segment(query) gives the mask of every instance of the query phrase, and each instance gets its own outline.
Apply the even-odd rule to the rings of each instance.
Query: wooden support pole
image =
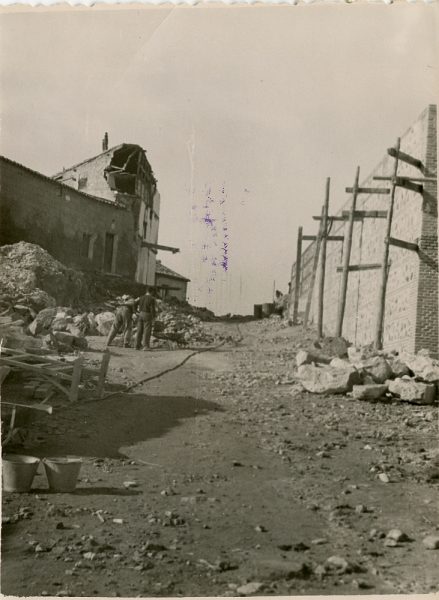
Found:
[[[347,233],[345,237],[342,278],[337,320],[335,336],[337,337],[342,337],[343,323],[346,301],[348,281],[350,257],[351,253],[354,219],[354,215],[356,208],[356,204],[359,186],[359,181],[360,167],[357,168],[353,189],[350,212],[348,223]]]
[[[295,284],[294,293],[293,314],[292,319],[295,326],[298,322],[298,313],[300,293],[301,273],[302,244],[302,235],[303,229],[301,225],[298,229],[297,242],[296,256],[295,271]]]
[[[355,211],[354,216],[354,220],[362,220],[365,218],[387,218],[387,211],[377,211],[379,210],[371,211],[365,211],[361,210],[359,211]],[[342,216],[348,220],[350,212],[348,211],[342,211]]]
[[[322,234],[323,229],[322,227],[323,219],[324,207],[322,207],[321,220],[320,219],[319,229],[315,245],[315,251],[313,259],[313,263],[310,282],[307,299],[304,318],[304,322],[303,323],[305,327],[308,325],[309,316],[311,308],[312,300],[314,289],[317,270],[321,244]]]
[[[72,377],[72,381],[69,394],[69,401],[74,402],[78,400],[79,390],[79,386],[81,378],[83,360],[84,360],[82,356],[79,356],[74,363],[74,365]]]
[[[360,187],[359,189],[358,187],[357,193],[373,195],[376,194],[386,195],[390,193],[390,190],[387,188],[364,188]],[[354,188],[348,187],[345,189],[346,193],[353,193]]]
[[[105,382],[111,355],[108,349],[104,351],[104,352],[101,364],[98,381],[97,391],[99,399],[103,397]]]
[[[412,182],[423,183],[436,183],[437,181],[437,177],[419,177],[403,176],[399,176],[398,179],[412,181]],[[392,181],[392,177],[388,176],[374,176],[373,179],[375,180],[388,181]]]
[[[398,138],[393,152],[388,151],[389,154],[395,158],[390,199],[386,224],[383,252],[381,281],[378,298],[378,305],[375,338],[375,345],[377,349],[381,349],[383,345],[383,336],[387,282],[388,276],[388,265],[390,241],[391,233],[396,190],[397,184],[398,159],[401,158],[400,147],[400,138]]]
[[[380,269],[381,267],[381,263],[364,263],[366,264],[350,265],[349,266],[349,272],[355,272],[367,270]],[[343,266],[339,266],[341,267],[336,267],[336,271],[339,272],[343,272],[344,268]]]
[[[319,292],[318,301],[317,324],[317,334],[319,338],[323,338],[323,326],[324,304],[324,296],[325,278],[328,232],[329,199],[330,191],[330,180],[329,176],[326,180],[325,199],[323,208],[322,221],[321,263],[321,267],[319,275]]]
[[[400,160],[409,164],[422,171],[423,165],[422,161],[411,156],[401,151],[395,147],[387,149],[387,153],[391,156],[396,159],[396,163]]]
[[[328,236],[327,234],[326,239],[327,242],[333,241],[340,242],[344,241],[344,236],[340,235],[341,236],[335,235],[337,236]],[[303,235],[302,237],[303,241],[316,241],[318,236],[312,235]]]
[[[389,244],[393,246],[408,250],[413,251],[417,253],[419,252],[419,245],[413,242],[409,242],[396,238],[390,237],[389,240]]]

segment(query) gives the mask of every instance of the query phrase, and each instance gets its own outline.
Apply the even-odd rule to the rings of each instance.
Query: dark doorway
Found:
[[[105,244],[104,259],[104,263],[103,267],[104,271],[109,273],[112,272],[112,267],[114,247],[114,234],[106,233]]]

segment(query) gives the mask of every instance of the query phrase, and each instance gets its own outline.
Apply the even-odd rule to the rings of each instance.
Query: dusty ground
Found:
[[[243,343],[193,357],[179,369],[136,388],[131,394],[60,409],[52,417],[42,416],[26,453],[41,456],[76,454],[85,459],[75,494],[49,494],[42,468],[30,494],[3,494],[3,518],[19,516],[19,521],[2,526],[2,593],[15,595],[158,596],[239,595],[236,588],[248,582],[260,583],[258,595],[429,592],[438,590],[437,551],[425,549],[421,541],[427,534],[437,534],[437,408],[353,401],[345,397],[324,398],[299,392],[291,382],[293,358],[305,332],[266,321],[242,324]],[[114,348],[110,374],[114,384],[135,381],[178,364],[190,351],[138,353],[128,349]],[[397,527],[411,540],[387,547],[382,536]],[[338,572],[321,568],[334,554],[348,561]],[[391,482],[383,484],[377,476],[385,471]],[[95,350],[102,348],[102,337],[92,341]],[[126,489],[124,482],[135,481],[138,486]],[[236,325],[229,324],[229,332],[236,334]]]

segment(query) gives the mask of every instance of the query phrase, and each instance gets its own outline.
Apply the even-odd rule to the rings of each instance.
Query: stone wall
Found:
[[[425,348],[438,353],[438,270],[437,183],[425,184],[422,195],[397,186],[391,236],[405,241],[417,243],[420,248],[419,254],[409,250],[390,246],[390,265],[386,299],[384,333],[384,348],[414,351]],[[347,297],[343,329],[343,335],[353,343],[362,344],[372,342],[375,334],[381,269],[349,273]],[[399,161],[398,176],[431,177],[436,176],[436,105],[429,105],[418,119],[401,137],[401,151],[423,161],[421,170]],[[386,219],[375,218],[355,222],[350,264],[381,263]],[[342,265],[343,242],[328,242],[325,285],[324,320],[324,333],[332,336],[335,331],[340,290],[341,274],[335,269]],[[310,283],[315,244],[311,243],[302,254],[302,277],[299,310],[304,312]],[[389,182],[372,180],[375,175],[391,176],[395,160],[387,154],[367,178],[360,178],[362,187],[391,187]],[[357,198],[357,210],[388,210],[389,195],[361,195]],[[329,235],[343,235],[347,226],[344,222],[334,221]],[[311,323],[316,320],[318,278],[317,272],[311,312]],[[338,212],[332,207],[329,214],[339,214],[350,207],[350,199],[347,195],[347,201]],[[389,147],[395,144],[396,140],[389,140]],[[353,182],[346,182],[346,186],[353,186]]]

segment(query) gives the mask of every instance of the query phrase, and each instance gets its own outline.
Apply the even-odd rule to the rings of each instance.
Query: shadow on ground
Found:
[[[26,451],[38,457],[76,455],[84,457],[117,458],[125,458],[119,449],[150,439],[161,437],[187,419],[193,419],[200,415],[215,411],[222,411],[221,407],[216,403],[187,396],[150,396],[143,394],[130,394],[82,405],[79,411],[66,411],[58,416],[56,431],[48,433],[46,441]]]

